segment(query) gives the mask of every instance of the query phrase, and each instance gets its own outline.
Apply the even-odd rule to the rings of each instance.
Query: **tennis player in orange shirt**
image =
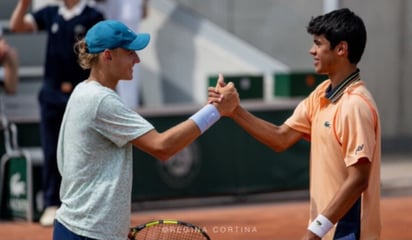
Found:
[[[254,138],[276,151],[283,151],[303,138],[310,140],[311,144],[310,155],[310,218],[307,230],[302,239],[380,239],[381,226],[380,217],[380,187],[381,133],[380,117],[374,100],[361,78],[358,64],[365,48],[367,35],[363,20],[349,9],[340,9],[311,19],[307,27],[307,32],[313,36],[313,45],[309,51],[313,58],[314,68],[317,73],[328,75],[329,79],[320,84],[312,93],[299,103],[294,112],[282,125],[278,126],[255,116],[239,105],[230,117]],[[219,82],[217,88],[209,88],[209,98],[215,97],[225,82]],[[231,100],[227,97],[223,101]]]

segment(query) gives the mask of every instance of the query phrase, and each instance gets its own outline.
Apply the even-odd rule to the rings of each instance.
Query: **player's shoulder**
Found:
[[[349,86],[345,93],[342,97],[342,111],[348,113],[354,111],[364,114],[371,113],[375,118],[378,114],[378,108],[374,99],[371,93],[366,87],[364,82],[359,81]]]
[[[103,86],[99,83],[95,81],[87,81],[87,80],[77,84],[77,85],[72,93],[69,101],[71,105],[81,106],[82,107],[86,107],[90,109],[97,109],[101,105],[112,105],[116,98],[116,93],[112,90],[108,88]]]
[[[50,13],[58,13],[59,7],[58,5],[47,5],[37,10],[37,12]]]
[[[85,80],[77,85],[74,90],[73,94],[75,95],[82,96],[94,99],[101,98],[107,95],[113,94],[113,91],[108,88],[103,86],[99,83],[97,81],[93,81]]]
[[[360,101],[361,102],[375,102],[371,93],[367,88],[364,82],[362,81],[358,81],[347,87],[345,92],[346,94],[344,95],[347,101],[351,104],[353,104]]]
[[[104,19],[103,14],[100,10],[93,6],[87,5],[86,6],[84,10],[85,15],[93,18],[101,18],[102,20]]]

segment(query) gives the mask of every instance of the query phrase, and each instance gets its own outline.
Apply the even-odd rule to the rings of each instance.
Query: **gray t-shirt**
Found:
[[[114,91],[101,85],[95,81],[84,81],[75,88],[69,100],[61,126],[57,150],[58,168],[62,178],[60,193],[62,204],[57,212],[56,219],[71,231],[79,235],[96,239],[125,240],[127,235],[130,223],[132,180],[132,145],[130,141],[146,133],[154,128],[150,123],[134,111],[126,107]]]

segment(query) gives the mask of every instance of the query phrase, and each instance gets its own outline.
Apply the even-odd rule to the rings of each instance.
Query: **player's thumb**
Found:
[[[226,85],[225,81],[224,80],[223,74],[221,73],[219,73],[218,80],[216,85],[216,89],[218,89],[222,87],[225,87]]]

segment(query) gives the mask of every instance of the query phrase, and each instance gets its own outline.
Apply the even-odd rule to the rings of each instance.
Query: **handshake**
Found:
[[[214,105],[218,110],[221,116],[231,117],[234,113],[237,108],[239,107],[240,103],[239,95],[233,83],[232,82],[226,83],[224,82],[224,78],[222,74],[219,74],[217,83],[215,87],[208,87],[208,103]]]

